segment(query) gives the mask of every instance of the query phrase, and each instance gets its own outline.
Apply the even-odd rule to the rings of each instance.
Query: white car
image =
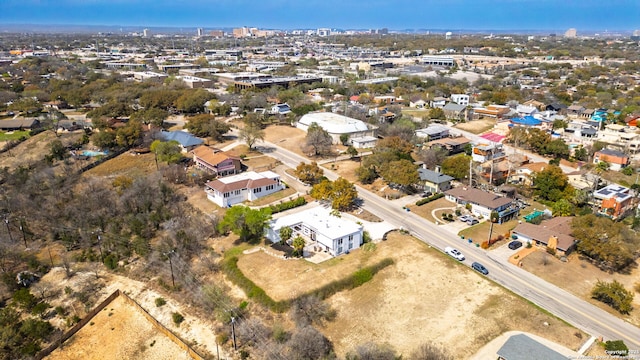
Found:
[[[451,247],[446,247],[445,249],[445,253],[460,261],[464,261],[465,259],[464,255],[456,249]]]

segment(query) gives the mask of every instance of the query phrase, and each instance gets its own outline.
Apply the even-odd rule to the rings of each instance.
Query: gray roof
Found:
[[[425,134],[430,136],[433,135],[444,133],[449,131],[449,128],[445,126],[438,124],[430,124],[427,128],[416,130],[417,135],[420,136],[420,134]]]
[[[421,168],[418,171],[421,180],[430,182],[434,184],[439,184],[446,183],[455,179],[448,175],[436,172],[437,171]]]
[[[18,119],[0,120],[0,129],[9,129],[26,128],[30,128],[34,126],[39,124],[39,120],[32,118],[28,118],[30,119]]]
[[[625,153],[621,151],[616,150],[607,148],[604,148],[597,152],[598,153],[605,155],[613,156],[622,158],[627,157]]]
[[[459,112],[465,110],[466,106],[464,105],[462,105],[451,102],[451,103],[446,104],[443,108],[443,110],[447,111],[454,111]]]
[[[527,360],[532,359],[532,356],[537,359],[554,360],[566,360],[567,357],[553,350],[542,344],[523,334],[512,335],[497,352],[498,356],[506,360]]]

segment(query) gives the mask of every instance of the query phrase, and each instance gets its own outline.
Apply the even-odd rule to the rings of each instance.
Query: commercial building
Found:
[[[376,128],[375,128],[360,120],[329,112],[306,113],[297,123],[296,127],[305,131],[314,123],[329,133],[335,145],[341,143],[341,136],[348,135],[350,140],[354,138],[371,137],[376,137]]]

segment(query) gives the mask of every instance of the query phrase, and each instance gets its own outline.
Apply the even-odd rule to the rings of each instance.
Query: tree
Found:
[[[133,120],[129,120],[125,126],[118,129],[116,133],[116,143],[121,147],[126,148],[130,148],[134,146],[140,142],[142,134],[142,125],[139,121]]]
[[[546,200],[555,202],[563,198],[569,198],[573,195],[574,191],[573,187],[569,184],[567,175],[565,175],[560,167],[554,165],[550,165],[535,175],[533,180],[536,196]]]
[[[140,97],[139,101],[140,105],[147,109],[154,108],[162,109],[166,111],[175,106],[175,103],[179,96],[181,95],[179,91],[167,89],[161,89],[159,90],[147,91],[143,93]]]
[[[285,226],[281,228],[279,232],[280,239],[281,244],[285,244],[291,237],[293,233],[293,231],[290,226]]]
[[[295,236],[297,237],[293,239],[292,245],[294,249],[295,254],[298,256],[302,256],[303,254],[303,250],[306,244],[304,239],[300,236]]]
[[[357,198],[357,191],[354,185],[344,178],[340,177],[336,181],[332,182],[326,179],[315,185],[313,187],[311,191],[311,196],[316,199],[319,200],[331,201],[333,209],[344,211],[352,208]]]
[[[463,179],[469,175],[469,169],[471,157],[463,154],[458,155],[449,157],[445,159],[442,163],[442,172],[447,175],[451,176],[459,180]]]
[[[222,139],[223,135],[231,129],[229,125],[224,122],[215,119],[214,115],[206,114],[201,114],[189,118],[185,126],[186,129],[196,136],[201,137],[211,137],[218,141]]]
[[[291,356],[287,358],[295,359],[318,360],[323,358],[331,352],[332,346],[330,342],[316,329],[310,326],[306,326],[298,329],[292,335],[290,340],[286,343],[289,347]]]
[[[588,154],[587,149],[582,146],[580,146],[574,150],[574,158],[581,161],[585,161],[588,160]]]
[[[352,159],[356,157],[359,153],[357,149],[354,147],[350,145],[346,150],[346,152],[351,158]]]
[[[25,97],[14,101],[11,105],[7,106],[9,110],[27,113],[27,114],[32,113],[36,113],[42,111],[43,107],[41,103],[37,100],[30,97]]]
[[[435,147],[433,148],[419,151],[417,155],[419,160],[423,162],[425,168],[433,170],[437,165],[441,165],[444,160],[447,156],[447,151],[439,147]]]
[[[92,143],[97,147],[104,149],[108,149],[112,148],[116,146],[116,135],[113,131],[104,129],[100,131],[94,132],[91,138]]]
[[[413,352],[409,358],[409,360],[453,360],[454,358],[450,355],[443,349],[431,343],[424,343],[417,349]]]
[[[603,302],[617,310],[623,314],[629,314],[633,308],[632,304],[634,296],[632,292],[624,288],[624,286],[616,280],[609,283],[601,281],[598,281],[592,290],[591,294],[592,298]]]
[[[331,150],[331,146],[333,142],[332,138],[327,131],[320,127],[317,123],[313,122],[309,127],[308,126],[305,144],[307,148],[313,156],[324,155],[329,154]]]
[[[205,90],[201,89],[195,90],[188,90],[184,91],[182,95],[176,99],[175,103],[177,108],[182,111],[190,114],[199,113],[204,110],[204,105],[208,100],[215,98],[213,94]]]
[[[411,161],[404,159],[392,162],[381,172],[381,176],[388,182],[393,183],[406,187],[413,185],[419,182],[419,176],[417,168]]]
[[[345,133],[340,135],[340,140],[341,144],[346,146],[348,141],[349,141],[350,135]]]
[[[362,344],[357,347],[354,354],[348,353],[346,359],[351,360],[395,360],[399,359],[394,350],[388,345],[382,345],[371,342],[367,342],[369,343]]]
[[[615,222],[608,218],[604,217],[599,217],[593,214],[576,217],[572,222],[572,233],[574,237],[581,240],[577,243],[577,251],[593,260],[596,265],[601,269],[607,271],[622,271],[635,261],[634,253],[640,249],[640,242],[632,231],[623,224]]]
[[[343,211],[347,210],[353,207],[354,203],[357,198],[357,191],[354,185],[344,178],[341,177],[333,182],[332,201],[332,208]]]
[[[325,322],[334,320],[337,314],[337,312],[328,304],[324,302],[318,297],[314,295],[306,295],[298,298],[292,301],[289,313],[291,319],[295,322],[296,326],[301,327],[312,325],[314,324],[320,326],[324,326]]]
[[[428,114],[430,119],[445,119],[445,114],[443,109],[441,108],[432,108],[429,110],[429,114]]]
[[[69,154],[69,152],[67,148],[63,145],[61,141],[56,139],[57,140],[52,141],[50,145],[50,155],[51,159],[58,160],[64,160]]]
[[[553,216],[569,216],[573,215],[573,205],[566,199],[564,198],[557,201],[552,204],[552,212]]]
[[[240,236],[240,240],[244,242],[256,242],[260,240],[264,232],[264,228],[267,221],[271,219],[271,211],[269,207],[255,210],[245,206],[238,205],[228,209],[218,227],[221,232],[226,232],[231,231],[235,234]]]
[[[412,143],[398,136],[390,136],[385,138],[378,141],[374,149],[375,152],[389,152],[396,156],[398,160],[399,159],[403,159],[412,160],[411,155],[414,149],[414,147]]]
[[[314,185],[318,183],[324,176],[324,172],[315,161],[309,164],[302,162],[295,168],[294,174],[299,180],[306,184]]]
[[[551,141],[546,144],[544,150],[545,154],[550,154],[557,158],[563,158],[565,159],[569,157],[569,148],[566,142],[562,139],[556,139]]]
[[[265,133],[263,129],[254,123],[245,123],[239,134],[240,139],[244,140],[249,147],[250,150],[253,149],[253,145],[259,140],[264,141]]]
[[[150,149],[156,156],[158,160],[162,161],[167,162],[167,164],[175,163],[179,162],[182,157],[180,143],[174,140],[166,142],[164,141],[156,140],[151,144]]]
[[[150,108],[148,109],[140,110],[133,113],[130,118],[131,120],[135,120],[145,124],[152,124],[156,126],[161,127],[168,116],[168,111],[158,108]]]

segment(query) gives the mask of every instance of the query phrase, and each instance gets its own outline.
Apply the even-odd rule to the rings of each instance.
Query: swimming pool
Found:
[[[106,151],[100,151],[88,150],[84,150],[83,152],[82,150],[82,155],[92,157],[98,156],[102,156],[107,155],[108,152]]]

